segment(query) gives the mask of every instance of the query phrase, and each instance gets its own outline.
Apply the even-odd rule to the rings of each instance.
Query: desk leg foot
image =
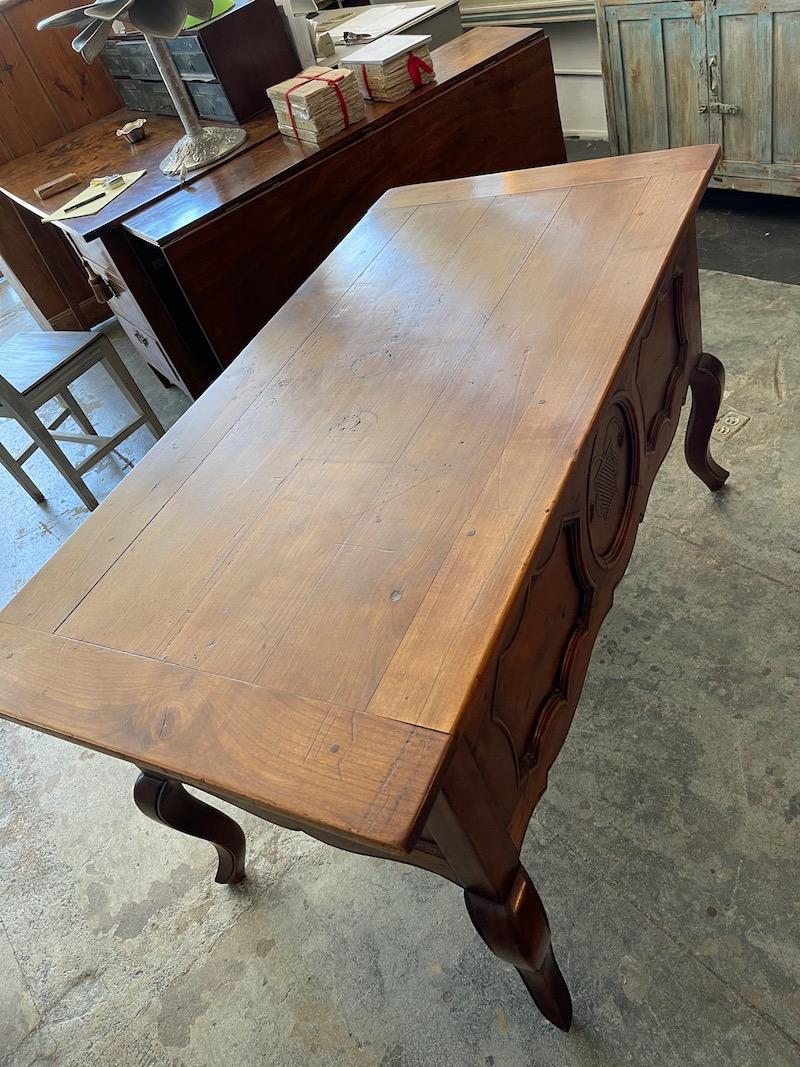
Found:
[[[475,928],[495,955],[515,966],[538,1008],[547,1019],[561,1030],[569,1031],[572,1021],[572,1004],[567,986],[553,953],[547,916],[540,898],[526,870],[520,864],[507,899],[500,901],[491,900],[469,890],[465,892],[466,905]]]
[[[219,859],[216,882],[226,884],[233,884],[241,881],[245,876],[245,836],[239,825],[223,813],[199,800],[187,792],[179,781],[142,772],[139,776],[134,786],[134,801],[141,812],[155,821],[191,836],[210,842],[216,849]]]
[[[718,412],[724,389],[725,373],[723,364],[714,356],[708,353],[702,353],[690,377],[690,386],[692,394],[692,405],[685,440],[685,455],[689,468],[713,491],[720,490],[730,473],[716,463],[709,452],[710,437]]]
[[[571,1027],[572,1005],[569,992],[552,950],[549,924],[543,904],[527,872],[520,862],[520,849],[508,834],[505,821],[495,809],[494,799],[466,742],[462,742],[455,750],[439,795],[429,815],[427,827],[449,868],[448,877],[464,888],[467,911],[476,929],[493,953],[516,968],[538,1008],[551,1023],[565,1031]]]

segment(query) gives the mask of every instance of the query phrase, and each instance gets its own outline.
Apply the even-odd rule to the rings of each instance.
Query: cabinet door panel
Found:
[[[709,10],[708,33],[711,134],[722,145],[723,155],[720,173],[724,175],[800,181],[800,69],[797,64],[800,51],[800,0],[717,0],[717,5]]]
[[[627,153],[705,143],[709,142],[708,98],[705,64],[705,6],[702,0],[680,1],[640,4],[617,4],[605,8],[609,53],[612,74],[614,111],[620,152]]]
[[[661,23],[664,42],[667,107],[669,122],[669,147],[678,147],[707,143],[709,139],[709,116],[700,110],[707,105],[707,89],[705,77],[706,50],[704,30],[700,33],[693,18],[665,18]]]
[[[709,53],[711,99],[738,108],[735,114],[715,113],[714,123],[718,127],[720,140],[726,160],[748,162],[769,162],[762,150],[760,132],[764,127],[766,117],[765,110],[769,96],[770,71],[763,69],[759,48],[760,14],[741,11],[727,13],[718,10],[718,46]],[[756,0],[746,6],[755,7]]]
[[[791,163],[800,164],[800,11],[776,11],[773,16],[773,160],[777,163]]]
[[[629,152],[648,151],[667,147],[667,138],[664,120],[664,103],[662,94],[657,94],[657,89],[663,89],[663,56],[652,46],[651,31],[652,25],[659,25],[652,20],[632,19],[623,21],[619,25],[619,40],[623,77],[623,88],[627,118],[626,131]]]

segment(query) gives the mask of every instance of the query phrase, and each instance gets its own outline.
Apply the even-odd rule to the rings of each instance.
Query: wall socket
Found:
[[[750,416],[734,409],[730,408],[719,416],[714,425],[712,432],[712,437],[719,439],[727,439],[739,432],[750,420]]]

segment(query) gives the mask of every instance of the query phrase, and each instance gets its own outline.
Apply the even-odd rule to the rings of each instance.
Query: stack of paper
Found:
[[[411,93],[416,88],[435,79],[429,46],[431,35],[388,35],[351,53],[341,60],[343,66],[356,74],[362,95],[369,100],[395,101]]]
[[[344,21],[338,21],[331,33],[335,44],[346,44],[345,34],[366,35],[374,41],[386,34],[391,34],[435,9],[434,5],[427,6],[406,4],[380,3],[349,17]]]
[[[305,69],[295,76],[268,89],[268,96],[273,105],[281,132],[307,142],[318,144],[365,117],[365,108],[356,77],[352,71],[313,66]]]

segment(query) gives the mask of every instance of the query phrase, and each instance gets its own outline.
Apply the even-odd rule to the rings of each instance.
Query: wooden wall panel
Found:
[[[62,135],[65,130],[29,59],[25,54],[7,20],[0,10],[0,138],[9,159],[18,158]]]
[[[44,18],[69,6],[64,0],[25,0],[4,10],[5,22],[16,38],[22,50],[28,58],[62,126],[57,136],[70,132],[118,109],[121,105],[115,85],[100,61],[88,66],[70,47],[74,32],[69,29],[50,30],[40,33],[35,26]]]
[[[73,34],[69,29],[38,32],[35,25],[42,19],[68,6],[64,0],[0,0],[0,161],[7,163],[120,108],[120,100],[114,85],[101,63],[89,65],[69,47]],[[62,233],[20,213],[4,196],[0,205],[0,267],[31,313],[42,325],[60,329],[82,329],[94,324],[106,316],[106,309],[97,304],[85,278],[85,272]]]

